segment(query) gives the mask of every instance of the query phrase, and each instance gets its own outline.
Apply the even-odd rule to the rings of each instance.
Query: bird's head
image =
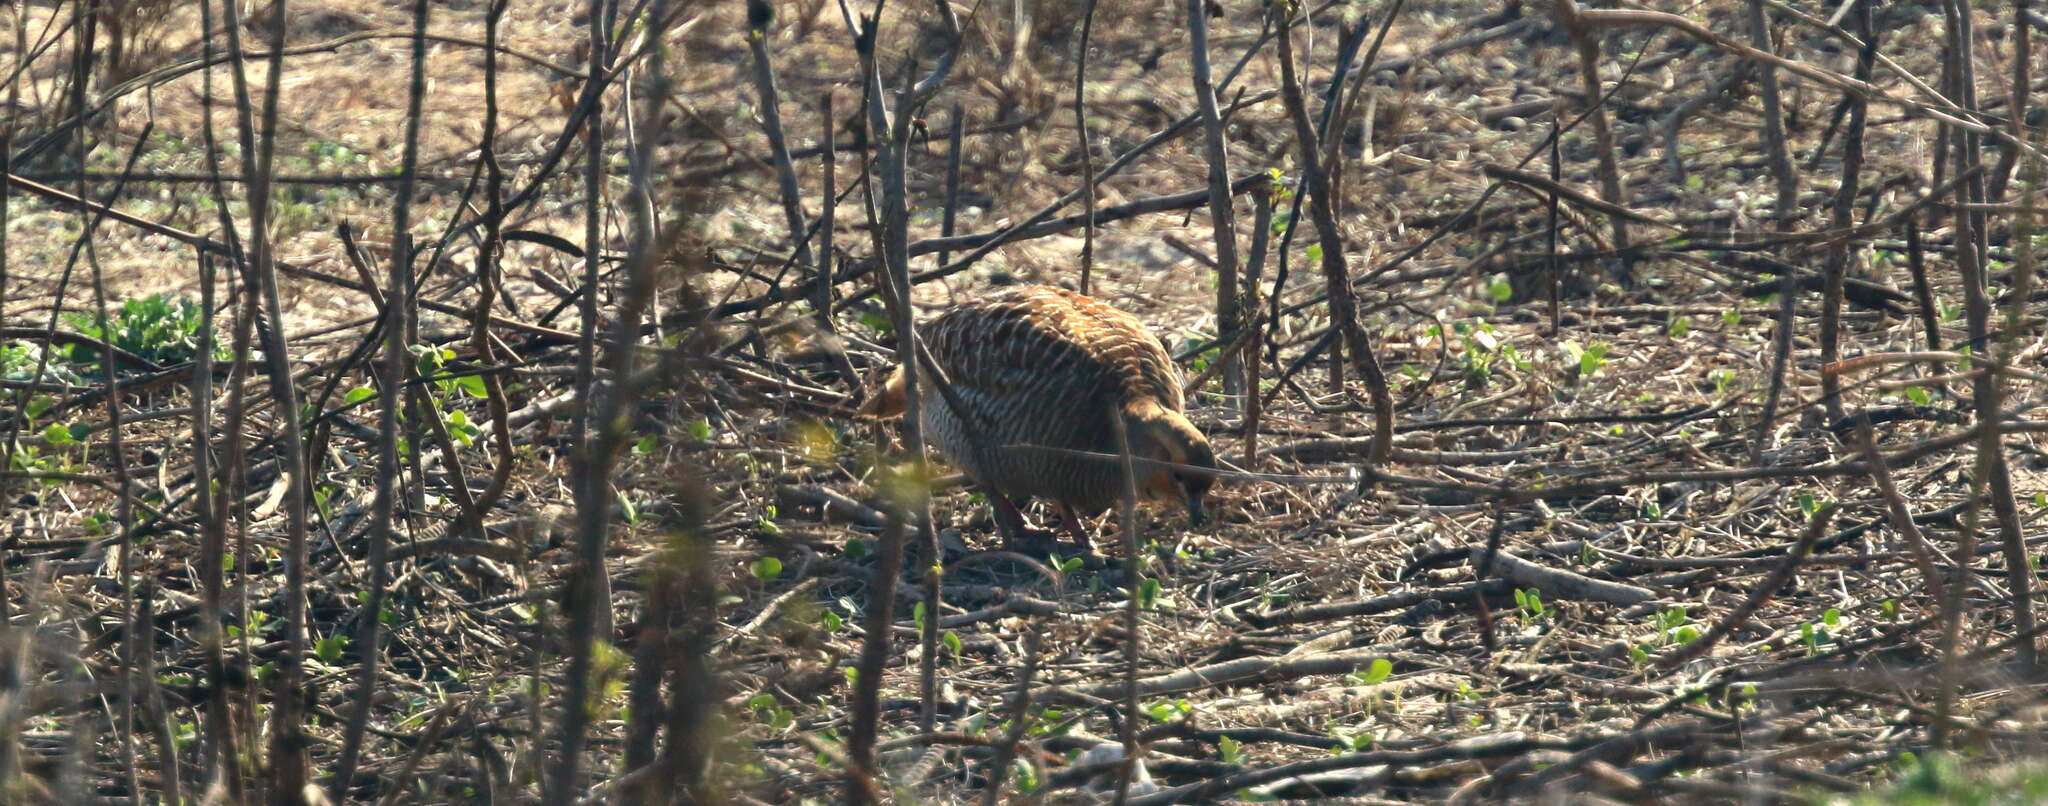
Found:
[[[1208,469],[1216,468],[1215,455],[1206,437],[1181,413],[1148,400],[1126,407],[1130,447],[1134,458]],[[1177,470],[1173,468],[1139,465],[1137,487],[1141,499],[1168,505],[1184,506],[1189,515],[1191,525],[1199,526],[1204,520],[1202,502],[1215,481],[1212,475]]]

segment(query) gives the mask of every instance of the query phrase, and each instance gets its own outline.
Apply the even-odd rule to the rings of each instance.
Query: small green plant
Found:
[[[1727,394],[1735,379],[1735,373],[1729,369],[1724,368],[1713,370],[1709,375],[1709,379],[1714,384],[1716,395],[1723,395]]]
[[[1484,291],[1491,300],[1497,303],[1507,303],[1513,296],[1513,288],[1505,274],[1497,274],[1485,284]]]
[[[1520,356],[1512,344],[1500,340],[1493,326],[1482,320],[1471,322],[1458,322],[1453,324],[1454,331],[1459,335],[1463,349],[1459,356],[1460,367],[1469,388],[1482,388],[1490,381],[1493,371],[1501,365],[1523,371],[1529,367],[1529,362]],[[1432,326],[1428,331],[1431,335],[1442,336],[1440,327]]]
[[[186,299],[174,299],[161,294],[128,299],[110,313],[103,329],[97,315],[73,312],[64,314],[63,319],[75,332],[93,339],[110,343],[113,347],[159,366],[183,363],[195,359],[199,350],[198,337],[203,317],[199,304]],[[98,350],[86,345],[78,345],[69,351],[70,360],[82,365],[99,364]],[[229,354],[216,343],[215,358],[224,361]]]
[[[794,715],[780,704],[775,696],[769,693],[762,693],[749,698],[746,704],[760,722],[778,731],[784,730],[793,725]]]
[[[333,666],[340,662],[342,652],[349,644],[349,638],[344,634],[339,632],[316,640],[314,644],[314,652],[316,660],[329,666]]]
[[[1574,341],[1567,341],[1560,344],[1560,349],[1576,371],[1576,378],[1582,380],[1600,372],[1607,365],[1608,343],[1596,341],[1583,346]]]
[[[1026,759],[1019,758],[1012,761],[1012,776],[1018,794],[1029,795],[1037,791],[1040,787],[1036,767]]]
[[[640,511],[636,502],[623,490],[615,490],[615,496],[619,509],[621,519],[629,525],[637,524],[640,519]]]
[[[1667,645],[1671,644],[1684,645],[1689,644],[1698,639],[1700,635],[1698,629],[1689,624],[1689,617],[1685,608],[1673,607],[1655,614],[1653,619],[1660,641]]]
[[[1540,591],[1531,587],[1530,589],[1515,589],[1514,594],[1517,606],[1523,615],[1525,621],[1533,622],[1541,620],[1549,616],[1552,612],[1542,600]]]
[[[1161,701],[1153,703],[1145,707],[1145,713],[1157,722],[1165,723],[1171,721],[1174,717],[1187,715],[1192,713],[1192,704],[1184,698],[1171,701]]]
[[[431,379],[444,397],[452,395],[458,390],[473,398],[483,398],[487,396],[487,389],[480,374],[451,374],[450,363],[458,356],[454,350],[426,345],[414,345],[410,348],[416,357],[418,373],[424,378]]]
[[[1218,752],[1220,760],[1225,764],[1236,765],[1242,764],[1245,760],[1242,746],[1240,742],[1228,736],[1222,736],[1218,742]]]
[[[1358,685],[1375,685],[1384,681],[1390,677],[1392,669],[1391,660],[1384,658],[1376,658],[1369,664],[1367,669],[1350,673],[1346,676]]]
[[[1155,578],[1147,577],[1142,579],[1137,587],[1137,597],[1139,608],[1147,610],[1155,609],[1159,604],[1160,582]]]
[[[1331,755],[1341,755],[1351,752],[1362,752],[1370,749],[1376,741],[1375,737],[1363,727],[1350,727],[1340,726],[1331,728],[1329,735],[1340,744],[1330,747]]]
[[[1221,356],[1224,345],[1216,343],[1198,353],[1190,362],[1190,368],[1194,374],[1198,375],[1208,370],[1215,360]],[[1184,341],[1183,350],[1196,346],[1197,342],[1192,339]]]
[[[1836,642],[1835,633],[1839,631],[1844,620],[1840,609],[1828,608],[1819,621],[1802,624],[1800,629],[1801,639],[1809,656],[1820,654],[1820,644]]]
[[[68,345],[47,349],[38,344],[22,341],[0,343],[0,379],[17,382],[30,382],[35,380],[38,364],[43,365],[43,381],[75,385],[88,383],[74,371],[72,357],[73,348]],[[40,413],[32,398],[29,414],[32,418]],[[44,402],[42,409],[48,408],[48,396],[38,395]]]

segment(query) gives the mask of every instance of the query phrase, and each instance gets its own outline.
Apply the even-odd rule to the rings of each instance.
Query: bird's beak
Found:
[[[1203,525],[1205,519],[1202,505],[1204,496],[1199,492],[1188,492],[1186,499],[1186,504],[1191,527],[1199,527]]]

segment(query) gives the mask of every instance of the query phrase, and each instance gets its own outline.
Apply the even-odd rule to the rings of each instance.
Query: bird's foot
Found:
[[[1053,558],[1048,561],[1058,564],[1077,556],[1074,549],[1078,547],[1062,542],[1060,533],[1043,529],[1026,528],[1008,541],[1018,552],[1037,558]],[[1098,570],[1106,566],[1103,558],[1093,552],[1091,548],[1084,544],[1079,547],[1078,557],[1084,569]]]

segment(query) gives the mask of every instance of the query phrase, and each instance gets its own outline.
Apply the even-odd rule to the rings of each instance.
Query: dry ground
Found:
[[[1330,323],[1319,303],[1274,323],[1257,463],[1246,457],[1241,400],[1212,379],[1190,409],[1234,466],[1289,478],[1225,482],[1206,528],[1160,512],[1139,519],[1145,574],[1159,585],[1135,637],[1122,627],[1123,571],[1075,567],[1055,580],[1000,548],[980,497],[944,486],[933,503],[947,570],[939,611],[912,616],[921,595],[907,574],[883,686],[883,785],[902,802],[979,800],[1000,753],[1007,797],[1094,798],[1079,752],[1118,738],[1122,652],[1137,641],[1152,801],[1348,797],[1354,802],[1790,802],[1888,782],[1929,749],[1951,683],[1956,734],[1975,765],[2038,753],[2037,675],[2013,665],[2010,582],[1990,508],[1968,509],[1972,465],[1970,384],[1906,363],[1844,374],[1844,407],[1895,412],[1876,438],[1947,582],[1964,533],[1983,554],[1960,628],[1968,663],[1943,680],[1939,604],[1874,485],[1820,401],[1820,294],[1801,294],[1785,403],[1758,436],[1777,308],[1763,256],[1817,277],[1828,250],[1810,242],[1698,251],[1692,241],[1756,242],[1777,228],[1754,74],[1723,88],[1739,61],[1668,29],[1608,31],[1600,70],[1626,194],[1638,259],[1623,277],[1604,259],[1569,262],[1554,333],[1542,278],[1552,225],[1544,194],[1508,185],[1465,221],[1495,165],[1545,174],[1554,100],[1582,98],[1576,52],[1547,7],[1432,0],[1403,6],[1343,144],[1342,228],[1366,323],[1398,401],[1397,453],[1376,482],[1355,476],[1371,429],[1360,383],[1333,391],[1321,360],[1276,384]],[[828,802],[839,798],[859,617],[872,599],[874,469],[887,432],[847,417],[862,385],[819,362],[805,306],[784,303],[712,320],[725,354],[641,408],[644,434],[612,480],[621,507],[610,551],[618,650],[599,663],[592,795],[621,774],[645,577],[700,495],[716,550],[716,793],[742,803]],[[484,436],[408,482],[423,494],[401,534],[368,753],[351,798],[491,803],[537,797],[563,687],[560,590],[568,549],[571,347],[530,328],[498,330],[518,359],[506,376],[518,427],[514,477],[482,547],[447,536],[454,479],[486,477],[497,460]],[[131,767],[154,798],[178,768],[188,792],[208,774],[198,750],[203,692],[187,391],[167,385],[124,399],[129,471],[150,511],[134,532],[135,574],[117,568],[112,497],[90,483],[7,479],[10,623],[42,649],[8,690],[37,694],[19,718],[30,792],[126,797]],[[335,227],[347,221],[382,260],[402,156],[409,5],[344,0],[290,12],[278,139],[277,256],[304,271],[356,278]],[[968,28],[958,69],[922,117],[933,136],[911,152],[912,240],[936,237],[947,201],[945,133],[965,124],[957,231],[982,234],[1021,220],[1081,182],[1071,94],[1083,3],[1051,0],[1014,27],[1009,4],[958,4]],[[657,142],[666,180],[710,181],[714,208],[690,212],[710,263],[655,299],[664,344],[699,298],[745,301],[798,278],[760,125],[739,4],[702,5],[671,41],[674,98],[630,133]],[[377,308],[369,296],[302,273],[285,274],[286,325],[303,395],[324,390],[310,619],[314,639],[312,768],[330,774],[350,696],[375,439],[373,407],[346,411],[339,393],[370,384],[367,366],[345,362]],[[221,238],[216,204],[247,222],[239,184],[222,201],[209,189],[198,8],[173,7],[127,66],[100,65],[83,163],[95,198],[140,154],[113,207],[164,226]],[[505,228],[583,241],[581,176],[548,165],[582,69],[583,7],[565,2],[512,2],[503,27],[497,151],[509,188],[543,187]],[[54,310],[90,311],[86,271],[100,271],[111,299],[198,293],[193,248],[116,221],[99,224],[87,260],[66,272],[85,215],[16,189],[7,209],[4,326],[45,329]],[[1150,321],[1195,371],[1215,360],[1213,234],[1203,209],[1106,223],[1096,235],[1092,291]],[[1138,1],[1097,8],[1086,91],[1095,169],[1193,110],[1181,6]],[[413,237],[430,244],[477,210],[484,3],[435,4]],[[1900,294],[1843,314],[1842,356],[1925,349],[1909,263],[1924,258],[1944,346],[1966,337],[1952,216],[1940,205],[1851,241],[1852,277]],[[820,212],[821,99],[843,120],[861,100],[837,5],[782,3],[770,39],[808,214]],[[259,669],[279,653],[284,519],[272,449],[257,444],[230,622],[240,630],[232,655]],[[1855,219],[1885,220],[1934,191],[1935,123],[1900,103],[1871,105]],[[1789,232],[1824,232],[1842,171],[1837,89],[1785,76],[1784,103],[1801,192]],[[30,50],[10,119],[16,152],[66,118],[68,7],[22,6]],[[507,246],[505,319],[574,333],[578,257],[530,238]],[[1079,229],[1004,246],[968,271],[918,287],[919,308],[936,312],[1004,278],[1078,284]],[[104,433],[66,444],[47,427],[106,423],[93,392],[69,386],[22,426],[19,445],[57,463],[16,468],[109,477]],[[156,615],[141,751],[116,734],[122,593],[142,579]],[[2036,378],[2009,382],[2007,453],[2031,560],[2045,506]],[[1232,171],[1298,177],[1287,113],[1275,97],[1235,111],[1228,127]],[[1104,208],[1204,186],[1200,133],[1152,150],[1099,191]],[[1940,70],[1941,8],[1894,4],[1878,11],[1884,54],[1927,81]],[[924,5],[892,2],[883,29],[885,76],[926,69],[944,45]],[[624,248],[626,97],[653,91],[637,74],[607,97],[606,249]],[[1308,225],[1263,270],[1262,294],[1292,308],[1323,290]],[[2012,54],[2009,8],[1976,10],[1979,98],[2004,104]],[[1372,2],[1326,6],[1299,39],[1314,95],[1326,85],[1343,25],[1390,9]],[[466,306],[475,298],[476,241],[449,243],[420,296]],[[863,299],[837,317],[864,374],[887,364],[881,305]],[[1779,52],[1845,74],[1852,49],[1778,12]],[[1212,25],[1220,71],[1261,40],[1261,5],[1227,1]],[[1600,254],[1612,244],[1605,214],[1568,200],[1555,224],[1560,254]],[[919,729],[918,618],[940,619],[938,728]],[[1559,182],[1601,196],[1595,137],[1580,123],[1561,136]],[[848,261],[874,253],[858,190],[839,205],[835,243]],[[77,152],[48,147],[12,171],[76,192]],[[2007,207],[1991,210],[1994,299],[2020,264]],[[1768,597],[1702,657],[1662,667],[1759,591]],[[1740,39],[1742,5],[1654,3]],[[1272,48],[1261,49],[1223,96],[1251,98],[1279,82]],[[1832,519],[1790,579],[1770,578],[1826,505]],[[464,351],[466,323],[428,311],[420,339]],[[233,97],[224,68],[212,74],[213,126],[234,140]],[[257,400],[247,435],[276,432],[261,378],[238,378]],[[2017,333],[2020,369],[2040,365],[2038,321]],[[484,404],[446,389],[441,404],[482,425]],[[179,766],[163,762],[151,730],[181,737]],[[1012,699],[1025,668],[1035,675],[1024,725]],[[839,153],[839,190],[859,177],[859,151]],[[1917,98],[1897,74],[1872,80],[1890,98]],[[1251,238],[1250,194],[1238,196],[1240,243]],[[1480,580],[1476,546],[1501,550]]]

